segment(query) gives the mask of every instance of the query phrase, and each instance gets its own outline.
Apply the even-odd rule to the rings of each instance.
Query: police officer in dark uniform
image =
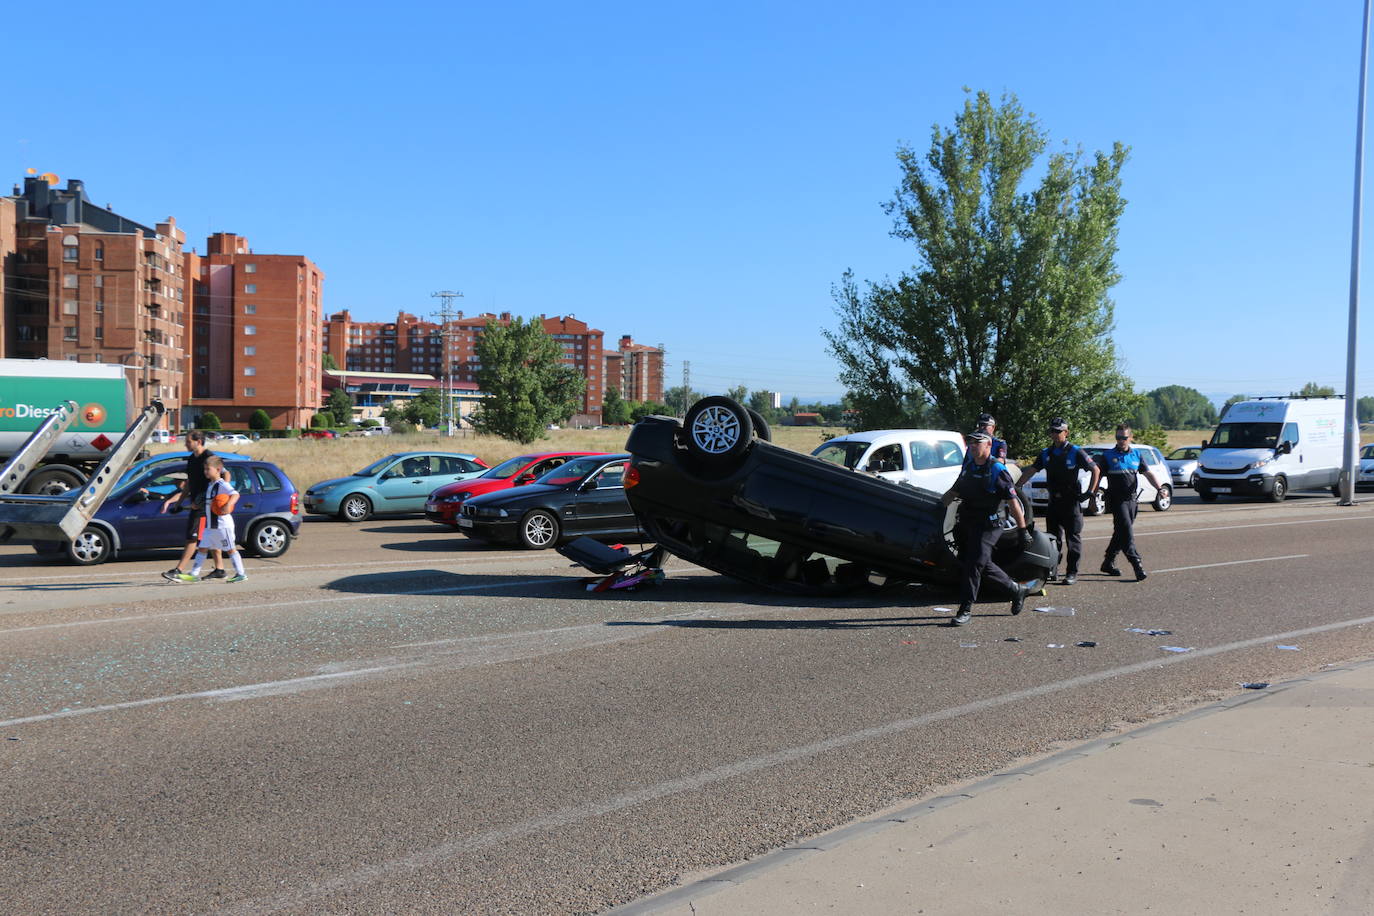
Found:
[[[1133,525],[1138,506],[1138,475],[1143,474],[1158,489],[1162,489],[1166,482],[1158,480],[1132,444],[1132,428],[1123,424],[1116,429],[1116,445],[1103,455],[1107,480],[1106,503],[1113,517],[1113,532],[1100,571],[1109,576],[1120,576],[1121,572],[1114,562],[1118,552],[1123,553],[1132,567],[1137,582],[1148,577],[1134,542]]]
[[[992,415],[983,412],[977,419],[975,431],[984,433],[991,438],[991,457],[996,460],[1005,463],[1008,452],[1007,442],[995,436],[996,422]]]
[[[1046,512],[1046,531],[1067,548],[1064,585],[1071,586],[1076,582],[1082,547],[1081,535],[1083,524],[1082,501],[1096,491],[1101,471],[1086,451],[1068,442],[1068,424],[1063,418],[1054,418],[1049,425],[1050,445],[1041,451],[1034,463],[1024,469],[1016,485],[1018,489],[1038,470],[1045,470],[1049,497]],[[1079,470],[1090,471],[1091,479],[1086,494],[1080,492]]]
[[[957,481],[942,497],[942,503],[947,506],[957,498],[961,501],[957,530],[960,546],[960,559],[963,572],[961,583],[961,603],[950,625],[962,626],[970,622],[972,605],[976,599],[984,576],[1012,593],[1011,614],[1021,613],[1028,591],[1013,580],[991,558],[992,549],[1005,530],[996,512],[1003,500],[1009,501],[1010,512],[1019,528],[1023,546],[1028,545],[1032,539],[1019,501],[1015,495],[1011,476],[1004,465],[991,457],[992,437],[979,429],[968,437],[968,458]]]

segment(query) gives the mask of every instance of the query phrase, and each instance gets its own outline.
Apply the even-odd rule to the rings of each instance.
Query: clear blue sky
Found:
[[[373,320],[434,310],[436,289],[461,289],[464,310],[575,315],[608,335],[667,346],[669,386],[690,360],[693,388],[711,393],[739,383],[809,399],[836,400],[842,391],[819,329],[836,325],[830,289],[848,267],[862,280],[893,276],[912,265],[913,249],[888,237],[897,145],[927,146],[932,124],[948,125],[963,102],[962,87],[1015,93],[1055,139],[1093,150],[1128,144],[1115,341],[1138,390],[1179,383],[1213,396],[1291,390],[1310,380],[1344,389],[1360,1],[1138,4],[989,2],[592,4],[188,4],[145,15],[82,0],[53,13],[12,16],[11,38],[28,63],[12,71],[5,160],[14,182],[30,167],[84,180],[93,199],[148,225],[172,214],[201,249],[210,231],[243,233],[258,252],[307,254],[326,271],[325,307]],[[1359,394],[1374,394],[1374,326],[1362,343]],[[1366,290],[1374,290],[1374,261],[1367,259]]]

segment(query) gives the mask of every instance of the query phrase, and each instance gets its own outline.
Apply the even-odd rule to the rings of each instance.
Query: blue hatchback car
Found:
[[[164,498],[175,490],[185,472],[184,460],[179,463],[155,465],[117,487],[80,534],[70,543],[59,541],[35,541],[34,548],[42,556],[63,556],[76,565],[95,565],[128,551],[182,547],[185,542],[186,518],[183,511],[161,512]],[[249,553],[266,559],[283,555],[299,531],[302,518],[298,490],[284,472],[272,463],[252,460],[226,462],[225,469],[240,498],[233,515],[238,542]]]

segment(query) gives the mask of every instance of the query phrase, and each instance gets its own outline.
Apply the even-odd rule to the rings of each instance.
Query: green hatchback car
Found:
[[[314,483],[307,489],[303,502],[306,513],[333,516],[351,522],[362,522],[376,514],[423,513],[427,497],[432,491],[445,484],[478,476],[489,468],[473,454],[432,451],[391,453],[349,476]]]

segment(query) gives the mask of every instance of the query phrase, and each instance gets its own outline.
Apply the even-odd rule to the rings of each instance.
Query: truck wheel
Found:
[[[364,522],[372,515],[372,505],[369,499],[364,495],[354,493],[344,498],[340,505],[339,514],[339,519],[350,522]]]
[[[1274,502],[1280,502],[1285,499],[1288,487],[1287,488],[1286,478],[1281,475],[1275,477],[1272,490],[1269,496],[1269,501]]]
[[[285,553],[289,547],[291,539],[290,529],[287,524],[277,519],[267,519],[254,524],[248,534],[247,547],[260,558],[276,558]]]
[[[62,496],[71,490],[84,486],[85,480],[70,470],[59,468],[38,468],[27,477],[23,485],[23,492],[27,494],[51,496]]]
[[[109,534],[100,527],[92,525],[85,528],[67,547],[67,555],[72,563],[82,566],[92,566],[105,562],[110,556],[113,549]]]
[[[689,452],[707,465],[716,468],[725,468],[735,463],[749,447],[753,431],[753,423],[747,409],[732,399],[724,396],[710,396],[697,401],[688,411],[683,424]]]

